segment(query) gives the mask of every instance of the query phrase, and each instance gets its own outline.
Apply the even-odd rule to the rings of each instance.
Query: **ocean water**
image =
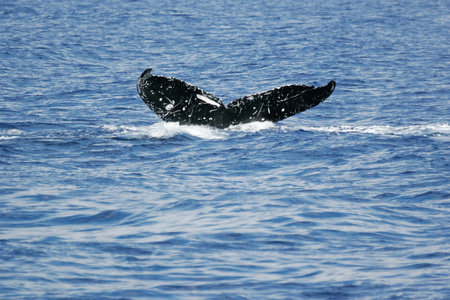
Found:
[[[450,299],[450,1],[362,1],[350,0],[320,1],[203,1],[113,1],[44,1],[2,0],[0,8],[0,299]],[[330,98],[315,108],[275,124],[267,122],[235,126],[224,130],[162,122],[139,98],[134,83],[145,68],[152,67],[154,74],[179,78],[220,97],[226,104],[234,99],[288,84],[322,85],[334,79],[338,85]]]

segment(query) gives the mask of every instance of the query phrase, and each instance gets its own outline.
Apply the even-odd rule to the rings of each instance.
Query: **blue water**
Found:
[[[372,1],[346,0],[324,1],[221,1],[217,0],[175,1],[87,1],[2,0],[0,10],[0,299],[450,299],[450,278],[450,1]],[[145,68],[152,67],[154,74],[179,78],[218,96],[226,104],[236,98],[288,84],[323,85],[334,78],[338,85],[330,98],[315,108],[278,123],[253,123],[223,130],[162,122],[138,97],[134,83]]]

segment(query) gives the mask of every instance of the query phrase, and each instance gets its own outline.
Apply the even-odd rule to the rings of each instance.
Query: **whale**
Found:
[[[203,125],[223,129],[235,125],[264,121],[277,122],[316,106],[321,103],[331,95],[337,83],[333,80],[326,85],[319,87],[304,85],[287,85],[264,92],[239,98],[225,106],[219,98],[197,87],[175,78],[171,77],[157,76],[152,74],[152,68],[147,68],[140,76],[137,81],[137,90],[140,97],[149,108],[165,122],[177,122],[181,125]]]

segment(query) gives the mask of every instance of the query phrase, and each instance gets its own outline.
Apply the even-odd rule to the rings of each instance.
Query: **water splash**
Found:
[[[228,135],[225,131],[204,126],[194,126],[180,125],[177,123],[172,123],[161,122],[148,126],[132,126],[122,125],[118,126],[114,125],[103,125],[102,129],[113,134],[114,137],[124,139],[170,139],[178,136],[185,137],[193,137],[206,140],[219,140],[227,138]]]

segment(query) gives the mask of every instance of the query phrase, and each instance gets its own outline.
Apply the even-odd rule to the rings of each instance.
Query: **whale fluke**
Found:
[[[215,96],[185,82],[171,77],[156,76],[151,73],[152,69],[148,68],[142,73],[137,82],[137,89],[140,96],[147,106],[165,121],[170,122],[178,122],[182,125],[205,125],[220,128],[225,128],[230,126],[257,121],[269,121],[276,122],[311,108],[321,103],[331,95],[335,88],[335,81],[330,81],[327,85],[320,87],[301,85],[288,85],[261,93],[240,98],[233,101],[226,106]]]

